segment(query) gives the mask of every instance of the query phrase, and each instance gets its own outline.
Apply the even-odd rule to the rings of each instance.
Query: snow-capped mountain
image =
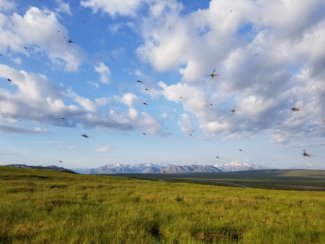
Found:
[[[133,173],[170,173],[168,174],[177,173],[201,173],[218,172],[241,171],[254,170],[267,169],[264,167],[253,164],[244,162],[231,162],[229,163],[224,163],[219,165],[199,164],[185,165],[181,164],[175,165],[169,164],[147,163],[149,164],[108,164],[97,168],[85,169],[73,169],[75,172],[83,174],[110,174]]]
[[[76,172],[84,174],[109,174],[128,173],[159,173],[161,166],[157,164],[138,164],[134,165],[128,164],[122,164],[119,163],[115,164],[108,164],[97,168],[83,169],[75,169]]]
[[[237,171],[257,170],[265,169],[267,168],[253,164],[244,162],[237,162],[237,161],[235,162],[225,163],[217,165],[215,166],[218,168],[222,171],[224,172]]]
[[[197,164],[187,165],[179,165],[159,164],[155,164],[149,163],[151,164],[139,164],[135,165],[125,164],[109,164],[102,166],[98,168],[84,169],[74,169],[76,172],[84,174],[110,174],[131,173],[183,173],[206,172],[222,172],[217,167],[210,165],[201,165]]]
[[[165,167],[161,168],[160,173],[198,173],[215,172],[220,172],[222,171],[218,168],[214,166],[210,165],[198,165],[192,164],[194,165],[189,165],[177,166],[177,165]]]

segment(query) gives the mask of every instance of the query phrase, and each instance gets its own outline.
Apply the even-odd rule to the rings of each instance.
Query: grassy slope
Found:
[[[151,181],[113,177],[108,177],[76,175],[42,170],[20,169],[0,167],[0,243],[14,242],[25,243],[38,242],[47,243],[150,243],[156,242],[169,243],[231,242],[255,243],[325,243],[325,228],[324,219],[325,193],[305,191],[301,192],[239,188],[159,181]]]
[[[279,175],[282,176],[287,176],[304,177],[308,177],[323,178],[324,180],[325,176],[325,170],[283,170],[283,172],[280,172]]]
[[[157,180],[161,179],[169,181],[202,183],[205,184],[232,186],[251,187],[257,188],[278,189],[301,190],[325,190],[325,170],[257,170],[255,171],[223,172],[213,173],[202,173],[180,174],[124,174],[124,176],[135,178]]]

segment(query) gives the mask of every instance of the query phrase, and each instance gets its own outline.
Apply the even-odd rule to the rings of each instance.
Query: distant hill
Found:
[[[59,167],[54,165],[48,166],[33,166],[22,164],[12,164],[8,165],[5,166],[9,167],[22,168],[41,169],[52,170],[63,172],[70,173],[77,173],[73,171],[72,170],[61,167]]]
[[[303,169],[290,169],[286,170],[279,171],[278,176],[283,177],[303,177],[316,178],[320,178],[324,180],[325,180],[325,170],[321,170]]]
[[[307,163],[303,164],[295,165],[289,168],[292,169],[302,169],[317,170],[325,170],[325,163],[324,165],[320,165],[311,163]]]

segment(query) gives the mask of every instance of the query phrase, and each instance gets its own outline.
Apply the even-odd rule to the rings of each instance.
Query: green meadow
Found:
[[[231,186],[273,189],[292,190],[302,190],[325,191],[325,170],[257,170],[253,171],[222,172],[214,173],[210,173],[166,174],[157,174],[151,173],[139,174],[120,174],[119,176],[125,176],[138,179],[159,180],[163,180],[173,182],[188,182],[202,184],[216,185]]]
[[[185,182],[171,182],[163,180],[143,180],[112,176],[95,176],[71,174],[54,171],[0,167],[0,243],[264,243],[325,243],[325,191],[302,191],[259,189],[200,184]]]

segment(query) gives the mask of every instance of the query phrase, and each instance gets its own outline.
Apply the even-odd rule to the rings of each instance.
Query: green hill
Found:
[[[321,178],[325,179],[325,170],[300,170],[296,169],[298,170],[283,170],[279,172],[279,176],[283,176],[300,177],[310,177]]]
[[[325,243],[324,220],[325,193],[308,191],[286,191],[231,187],[185,183],[133,179],[120,177],[79,175],[47,170],[23,169],[0,167],[0,243],[203,243],[318,243]]]

